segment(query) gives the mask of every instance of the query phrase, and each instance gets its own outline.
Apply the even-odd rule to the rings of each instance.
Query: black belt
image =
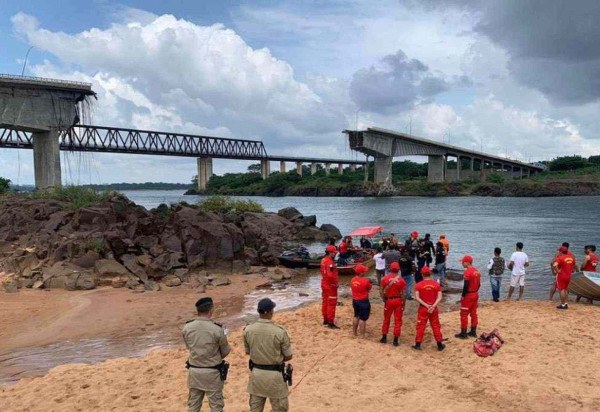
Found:
[[[249,369],[252,370],[255,368],[263,370],[282,372],[283,374],[284,370],[284,363],[272,365],[263,365],[254,363],[252,360],[249,360]]]
[[[219,365],[213,366],[203,367],[190,364],[189,361],[186,361],[185,368],[186,366],[186,369],[192,368],[197,369],[211,369],[220,370],[222,366],[222,364],[217,364]]]

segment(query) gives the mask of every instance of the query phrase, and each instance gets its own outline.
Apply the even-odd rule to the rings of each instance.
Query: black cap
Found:
[[[197,301],[195,305],[198,311],[202,311],[203,310],[205,311],[209,309],[213,306],[213,302],[212,298],[208,297],[202,297]]]
[[[270,311],[274,309],[276,306],[275,302],[268,298],[262,298],[258,303],[257,309],[258,313],[265,313]]]

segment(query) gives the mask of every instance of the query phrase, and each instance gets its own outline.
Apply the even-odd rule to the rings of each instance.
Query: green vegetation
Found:
[[[490,183],[498,184],[502,184],[506,182],[507,178],[506,176],[500,173],[488,173],[486,177],[486,181]]]
[[[10,182],[12,182],[8,179],[0,177],[0,194],[7,192],[10,190]]]
[[[67,186],[63,187],[51,188],[32,192],[29,196],[35,199],[50,199],[68,203],[71,208],[76,209],[88,207],[107,200],[108,196],[108,192],[95,190],[90,188],[74,186]]]
[[[342,174],[338,174],[337,166],[332,168],[328,175],[322,165],[317,165],[317,171],[313,176],[308,165],[303,166],[302,177],[294,170],[284,173],[274,172],[264,181],[258,171],[261,165],[253,164],[248,167],[248,173],[231,173],[220,176],[213,175],[208,184],[206,193],[218,195],[251,195],[274,196],[347,196],[360,195],[364,190],[364,173],[362,169],[352,171],[349,167],[345,168]],[[427,164],[421,164],[408,161],[393,162],[392,169],[394,183],[411,179],[424,180],[427,175]],[[370,161],[369,168],[369,175],[373,177],[374,169],[374,164]],[[192,182],[196,188],[196,176]]]
[[[265,212],[261,204],[250,200],[233,199],[227,196],[221,196],[217,195],[208,197],[200,201],[198,205],[201,210],[208,212],[223,213],[227,213],[231,212],[238,213],[251,212],[260,213]]]

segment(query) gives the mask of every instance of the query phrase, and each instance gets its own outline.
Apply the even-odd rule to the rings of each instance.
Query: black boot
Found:
[[[461,329],[461,331],[460,333],[455,335],[456,338],[462,339],[466,339],[468,338],[467,329]]]
[[[393,342],[393,346],[399,346],[399,337],[394,337]]]
[[[475,327],[471,327],[471,329],[469,333],[466,335],[473,337],[477,337],[477,328]]]
[[[341,328],[339,327],[333,323],[329,323],[327,326],[328,328],[336,330]]]
[[[385,344],[387,343],[387,335],[382,335],[382,338],[380,339],[380,343]]]
[[[415,350],[419,350],[418,351],[422,350],[421,347],[421,343],[417,342],[416,342],[414,346],[411,347]]]
[[[438,351],[442,351],[444,350],[446,346],[441,342],[437,342],[437,347]]]

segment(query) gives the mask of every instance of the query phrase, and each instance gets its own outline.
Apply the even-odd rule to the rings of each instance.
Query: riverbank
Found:
[[[318,176],[296,176],[273,174],[267,179],[243,185],[234,180],[218,183],[210,183],[206,191],[202,194],[193,188],[184,193],[190,195],[204,194],[211,195],[260,196],[349,197],[406,196],[422,196],[433,197],[456,196],[515,197],[600,196],[600,173],[580,174],[561,173],[546,173],[536,177],[519,180],[513,180],[499,174],[494,174],[492,179],[485,181],[473,178],[458,182],[430,183],[424,177],[417,180],[393,180],[395,188],[383,190],[378,186],[370,182],[365,184],[362,179],[357,179],[355,175],[347,176],[328,175]]]
[[[428,330],[422,353],[414,352],[409,346],[414,338],[414,317],[406,314],[400,348],[378,344],[382,307],[375,304],[366,341],[351,337],[351,305],[347,298],[339,309],[338,323],[343,327],[340,331],[325,330],[320,324],[320,306],[316,304],[290,312],[276,314],[275,320],[288,328],[293,342],[295,375],[290,400],[291,409],[295,411],[352,410],[369,411],[404,409],[420,410],[504,409],[537,411],[562,410],[594,410],[600,402],[593,366],[600,355],[600,331],[596,326],[599,319],[598,307],[573,304],[568,311],[557,311],[551,302],[503,302],[497,305],[485,304],[480,310],[481,330],[499,328],[507,344],[493,357],[479,358],[473,353],[471,342],[449,338],[445,352],[436,352]],[[6,411],[29,410],[56,411],[94,409],[177,411],[185,409],[186,396],[185,349],[155,351],[140,359],[114,359],[95,365],[66,365],[58,367],[42,378],[23,380],[13,386],[0,388],[0,402]],[[247,358],[243,353],[241,330],[237,329],[228,336],[234,350],[228,359],[232,365],[225,391],[227,410],[247,410],[246,373]],[[458,313],[451,312],[440,315],[444,336],[452,336],[458,325]]]

